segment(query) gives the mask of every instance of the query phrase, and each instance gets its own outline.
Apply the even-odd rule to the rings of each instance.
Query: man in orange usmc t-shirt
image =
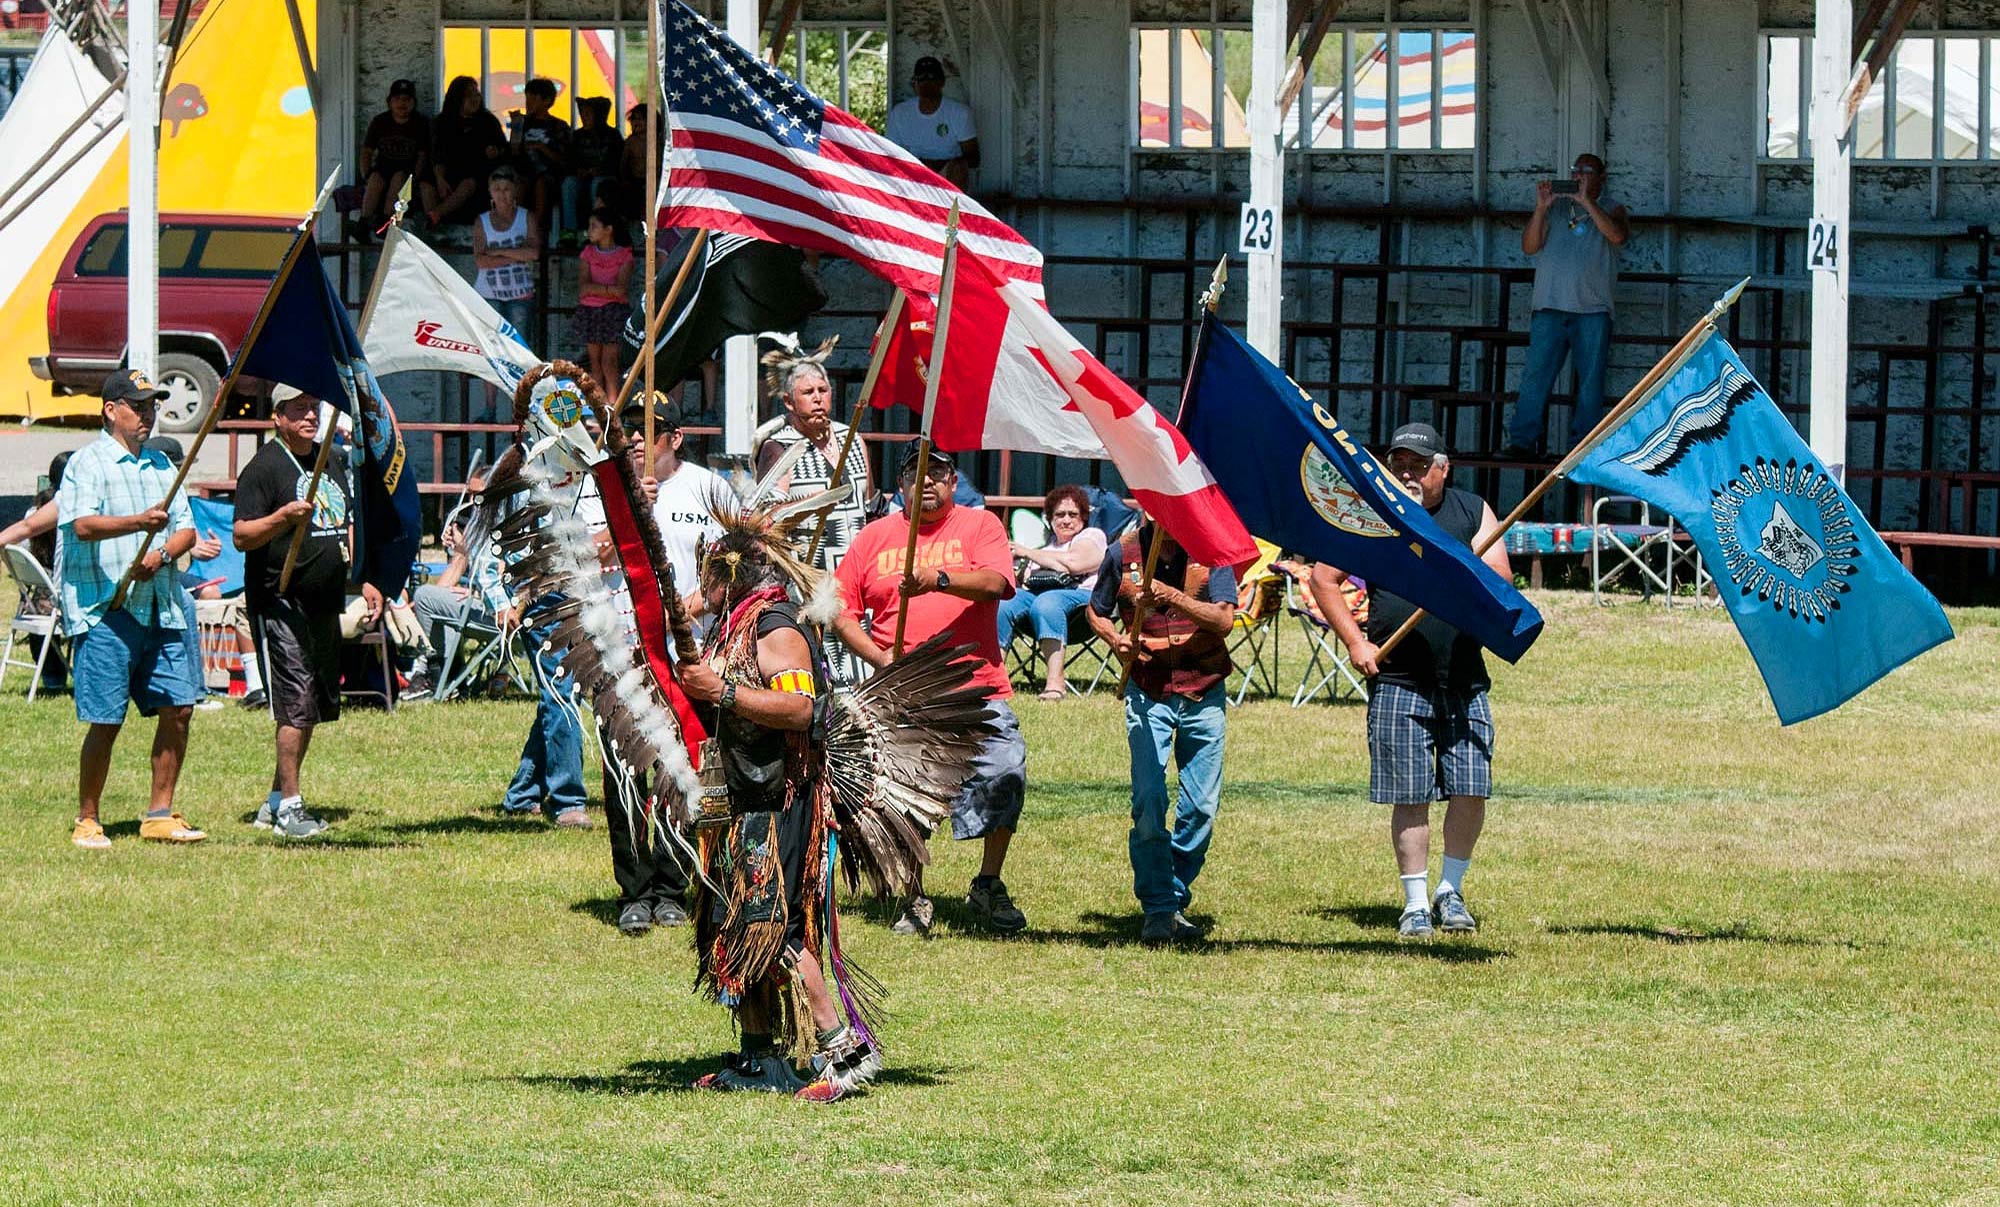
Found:
[[[1011,837],[1017,826],[1025,795],[1025,744],[1006,698],[1012,694],[997,637],[997,604],[1013,595],[1015,586],[1008,535],[997,517],[982,508],[958,508],[953,501],[958,475],[952,457],[933,448],[918,495],[917,448],[912,446],[899,475],[904,499],[920,498],[921,511],[914,568],[905,573],[909,525],[907,514],[893,513],[863,527],[835,572],[842,593],[843,613],[835,623],[836,633],[861,658],[879,669],[891,663],[899,601],[910,597],[903,644],[906,651],[942,632],[950,644],[972,644],[981,663],[973,681],[991,691],[987,707],[997,732],[988,739],[952,811],[953,836],[960,840],[979,838],[984,842],[981,872],[973,879],[966,903],[976,921],[1007,934],[1025,929],[1026,921],[999,877]],[[894,928],[900,934],[928,934],[934,911],[919,882],[915,895]],[[863,611],[872,612],[872,632],[862,628]]]

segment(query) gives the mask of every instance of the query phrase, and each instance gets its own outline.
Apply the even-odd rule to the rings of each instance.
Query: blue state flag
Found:
[[[242,373],[295,387],[353,417],[361,462],[357,477],[362,503],[358,518],[356,571],[390,597],[404,589],[419,546],[421,529],[418,492],[394,412],[369,366],[345,306],[325,271],[314,241],[309,237],[285,279],[274,284],[277,294],[261,333],[239,356]]]
[[[1763,677],[1783,725],[1830,711],[1900,664],[1954,636],[1939,604],[1901,565],[1723,338],[1712,333],[1648,401],[1639,406],[1571,471],[1570,479],[1639,498],[1674,515],[1694,540]]]
[[[1343,570],[1426,609],[1511,663],[1520,659],[1544,626],[1539,612],[1463,543],[1446,533],[1326,409],[1210,314],[1205,317],[1200,352],[1179,426],[1253,535]]]

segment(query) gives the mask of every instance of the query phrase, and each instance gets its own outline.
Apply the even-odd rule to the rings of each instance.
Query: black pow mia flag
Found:
[[[827,304],[828,298],[801,249],[728,233],[710,233],[701,261],[695,265],[680,295],[663,320],[655,346],[655,378],[664,385],[680,381],[714,353],[727,338],[770,330],[792,330]],[[695,238],[690,231],[662,266],[655,288],[663,301]],[[625,327],[625,343],[635,349],[643,347],[645,316],[636,309]]]

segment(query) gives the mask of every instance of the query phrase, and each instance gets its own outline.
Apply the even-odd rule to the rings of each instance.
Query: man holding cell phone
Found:
[[[1604,195],[1607,166],[1599,156],[1584,153],[1576,158],[1568,180],[1538,180],[1535,208],[1522,235],[1522,251],[1536,266],[1528,358],[1502,459],[1539,460],[1545,453],[1544,421],[1547,396],[1565,359],[1573,359],[1578,384],[1571,428],[1572,444],[1590,431],[1603,415],[1604,375],[1608,354],[1619,249],[1630,235],[1627,209]]]

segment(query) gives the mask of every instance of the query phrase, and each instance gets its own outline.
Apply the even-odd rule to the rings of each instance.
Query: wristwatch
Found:
[[[936,589],[940,592],[945,592],[949,590],[950,584],[950,578],[947,572],[941,570],[937,572]]]
[[[732,681],[725,683],[718,704],[720,710],[724,712],[733,712],[735,707],[738,685]]]

